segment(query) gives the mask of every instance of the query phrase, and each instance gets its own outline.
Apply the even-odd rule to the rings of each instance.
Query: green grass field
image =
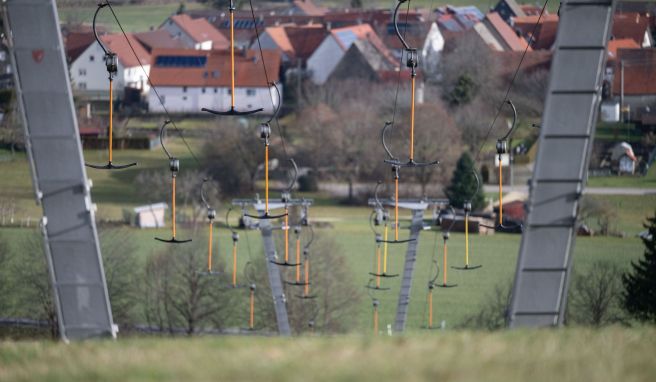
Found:
[[[373,338],[369,336],[281,338],[236,337],[177,339],[133,339],[117,341],[83,342],[67,345],[49,342],[0,342],[0,380],[13,381],[37,380],[42,381],[187,381],[191,380],[266,381],[533,381],[652,381],[656,372],[653,355],[656,350],[656,328],[628,328],[609,327],[601,330],[579,329],[487,332],[442,332],[393,338]]]

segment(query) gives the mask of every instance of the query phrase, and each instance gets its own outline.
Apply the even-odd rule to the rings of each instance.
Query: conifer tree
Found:
[[[648,230],[648,234],[642,238],[645,248],[644,257],[637,262],[632,262],[632,268],[630,273],[624,274],[623,281],[625,289],[624,298],[624,308],[635,318],[645,321],[656,322],[656,213],[654,217],[648,218],[645,226]]]
[[[468,201],[472,202],[472,209],[477,210],[482,209],[485,205],[485,201],[482,186],[477,188],[477,182],[474,173],[479,176],[475,168],[475,164],[469,153],[465,152],[461,156],[458,161],[452,177],[450,185],[445,189],[445,193],[449,199],[451,204],[456,208],[462,208],[464,203]]]

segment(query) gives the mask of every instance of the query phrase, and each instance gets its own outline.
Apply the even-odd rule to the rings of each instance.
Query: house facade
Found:
[[[99,37],[108,50],[117,54],[118,58],[118,73],[114,80],[114,90],[115,98],[121,99],[123,90],[127,87],[137,89],[142,93],[147,93],[150,88],[147,79],[147,74],[150,70],[150,55],[132,35],[128,34],[128,38],[136,53],[138,58],[135,57],[123,34],[110,34]],[[69,70],[75,92],[96,99],[107,99],[109,90],[108,75],[104,61],[104,51],[95,39],[71,64]]]
[[[229,49],[229,43],[228,39],[204,18],[193,19],[189,16],[185,14],[180,14],[169,17],[160,27],[168,32],[173,38],[178,39],[186,46],[192,49],[200,50]]]
[[[199,51],[187,49],[161,49],[153,51],[153,61],[150,79],[157,85],[157,92],[161,98],[161,103],[156,94],[151,91],[147,98],[149,110],[156,113],[164,113],[164,108],[172,113],[200,113],[202,108],[225,111],[231,108],[231,80],[229,51]],[[240,51],[236,57],[236,73],[235,102],[237,110],[247,110],[263,108],[263,114],[272,114],[278,106],[279,99],[274,87],[268,85],[263,72],[262,60],[258,51]],[[264,58],[270,80],[278,84],[281,60],[278,52],[264,50]],[[282,95],[282,85],[277,85]]]

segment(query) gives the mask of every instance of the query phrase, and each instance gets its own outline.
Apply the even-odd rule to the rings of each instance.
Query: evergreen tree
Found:
[[[350,4],[351,6],[351,8],[361,8],[363,7],[363,3],[362,0],[351,0]]]
[[[451,204],[456,208],[462,208],[464,203],[469,200],[472,204],[472,209],[477,210],[482,209],[485,205],[485,200],[482,187],[477,187],[477,182],[474,174],[475,170],[475,164],[470,154],[466,152],[461,155],[458,161],[452,177],[450,185],[445,189],[445,193],[449,199]]]
[[[632,271],[623,275],[623,281],[625,289],[624,298],[624,307],[635,318],[646,321],[656,322],[656,213],[653,218],[648,218],[645,226],[648,230],[648,234],[642,239],[646,248],[644,257],[637,262],[632,262]]]

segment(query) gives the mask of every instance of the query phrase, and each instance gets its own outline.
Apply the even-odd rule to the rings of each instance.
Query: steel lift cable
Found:
[[[227,111],[217,111],[203,107],[201,110],[212,114],[224,116],[242,116],[254,114],[264,110],[262,108],[244,111],[237,111],[235,103],[235,49],[234,26],[234,13],[235,9],[234,0],[230,0],[229,6],[230,24],[230,49],[231,71],[231,108]]]
[[[311,237],[307,244],[304,246],[303,253],[304,276],[303,293],[302,295],[296,295],[295,297],[307,300],[317,298],[317,295],[311,295],[310,292],[310,254],[310,247],[314,240],[314,232],[313,227],[309,224],[309,229],[311,233]],[[313,324],[314,320],[309,321],[312,323],[311,327],[313,330]]]
[[[188,151],[196,163],[199,167],[201,164],[198,158],[195,154],[186,140],[181,130],[177,126],[173,118],[172,118],[165,105],[163,99],[159,93],[156,86],[152,81],[149,75],[148,71],[146,71],[143,64],[136,53],[136,52],[121,23],[113,9],[110,0],[105,0],[106,5],[108,6],[119,28],[135,59],[138,63],[148,83],[151,87],[151,89],[156,96],[160,105],[164,111],[168,120],[170,121],[174,128],[178,133]]]
[[[389,214],[387,210],[383,208],[382,204],[378,198],[378,189],[382,182],[378,182],[375,189],[374,196],[376,202],[377,208],[382,209],[383,231],[383,239],[379,242],[383,243],[383,268],[382,273],[376,273],[370,272],[370,275],[374,276],[377,278],[391,278],[398,277],[398,274],[387,274],[388,252],[388,244],[393,243],[399,243],[411,241],[412,240],[400,241],[392,241],[388,240]]]
[[[118,57],[116,53],[110,51],[102,42],[97,33],[96,23],[97,15],[101,9],[109,5],[109,3],[99,3],[94,14],[93,19],[92,27],[95,39],[105,54],[103,59],[108,73],[109,83],[109,117],[108,140],[108,162],[104,165],[89,164],[85,163],[86,166],[94,169],[115,170],[128,168],[137,165],[137,163],[132,163],[124,165],[117,165],[113,163],[113,110],[114,106],[113,97],[113,81],[118,72]]]
[[[380,301],[374,297],[371,293],[371,288],[372,290],[371,284],[375,281],[371,278],[368,283],[368,290],[369,288],[368,294],[372,301],[373,313],[373,333],[376,337],[377,336],[379,331],[379,309]]]
[[[295,248],[296,264],[300,265],[295,267],[295,281],[285,281],[286,285],[299,286],[306,286],[306,282],[301,280],[301,269],[304,265],[301,261],[301,242],[300,238],[302,230],[300,226],[296,225],[294,228],[295,240]]]
[[[177,240],[176,237],[176,178],[180,168],[180,164],[178,159],[171,156],[170,152],[166,148],[164,142],[164,134],[166,127],[171,121],[166,120],[161,127],[159,136],[161,145],[165,153],[169,160],[169,167],[171,174],[172,180],[171,184],[172,188],[172,213],[171,217],[172,223],[172,238],[170,239],[154,238],[157,240],[163,242],[175,244],[191,242],[191,239],[183,240]]]
[[[291,199],[291,191],[296,181],[298,174],[298,169],[294,160],[290,159],[289,161],[292,163],[294,171],[294,177],[291,182],[286,191],[282,193],[281,198],[284,205],[284,214],[280,216],[284,217],[284,224],[282,228],[284,232],[284,243],[285,247],[284,258],[284,262],[280,262],[272,261],[276,265],[292,267],[300,267],[300,259],[298,259],[296,263],[289,263],[289,231],[290,227],[289,222],[289,207],[288,203]]]
[[[394,30],[402,45],[407,57],[406,65],[411,71],[411,98],[410,133],[409,158],[407,162],[402,162],[396,158],[386,159],[385,162],[397,167],[421,167],[434,166],[439,164],[439,161],[425,162],[419,162],[415,161],[414,150],[415,110],[416,86],[416,81],[418,62],[418,52],[416,48],[411,48],[401,34],[398,25],[398,12],[403,3],[408,2],[409,7],[409,0],[398,0],[398,2],[394,12]]]
[[[375,285],[373,287],[369,284],[364,287],[369,288],[376,290],[385,291],[391,289],[386,287],[381,287],[381,245],[383,241],[382,235],[375,230],[373,226],[375,217],[377,214],[376,210],[371,212],[370,219],[370,227],[374,233],[375,239],[375,245],[374,258],[373,262],[375,265],[375,271],[370,275],[375,275]]]
[[[269,152],[271,129],[271,123],[278,115],[282,101],[281,93],[276,85],[272,83],[272,85],[276,91],[279,100],[278,105],[272,117],[268,121],[261,124],[260,127],[260,137],[263,141],[264,145],[264,161],[265,183],[265,211],[263,215],[245,215],[251,218],[258,219],[276,219],[284,217],[287,212],[282,215],[271,215],[269,209]],[[293,166],[294,174],[294,180],[289,189],[291,189],[296,181],[298,170],[297,166],[292,157],[289,160]]]
[[[450,232],[455,224],[455,220],[456,216],[455,209],[451,206],[447,206],[450,210],[452,218],[451,223],[447,229],[442,230],[443,246],[443,277],[442,284],[437,284],[438,287],[447,288],[456,287],[458,284],[448,284],[448,273],[447,275],[448,267],[448,245],[447,243],[450,237]]]
[[[394,240],[388,240],[385,235],[384,242],[387,243],[397,244],[400,243],[407,243],[413,239],[399,240],[399,172],[400,166],[394,163],[398,162],[398,160],[391,152],[388,146],[387,146],[385,138],[387,130],[392,126],[392,122],[386,121],[381,133],[381,142],[386,153],[389,158],[386,162],[391,164],[394,180],[395,187],[394,200],[395,218],[394,229],[395,227],[394,236]],[[376,203],[382,207],[382,205],[378,199],[377,194],[378,186],[380,185],[380,181],[376,186],[375,195]]]
[[[204,190],[204,186],[208,179],[209,178],[204,178],[200,190],[200,194],[201,200],[205,207],[207,212],[208,224],[209,228],[208,237],[208,249],[207,270],[200,274],[206,275],[210,275],[215,276],[221,274],[218,272],[213,270],[212,262],[213,258],[213,224],[216,217],[216,210],[211,207],[205,196]]]
[[[469,265],[469,217],[472,209],[472,205],[471,200],[478,192],[480,188],[480,181],[475,169],[474,169],[472,173],[476,181],[477,186],[475,191],[471,197],[465,202],[463,207],[464,211],[465,239],[465,263],[463,267],[450,267],[458,270],[473,270],[478,269],[482,267],[482,265]]]

